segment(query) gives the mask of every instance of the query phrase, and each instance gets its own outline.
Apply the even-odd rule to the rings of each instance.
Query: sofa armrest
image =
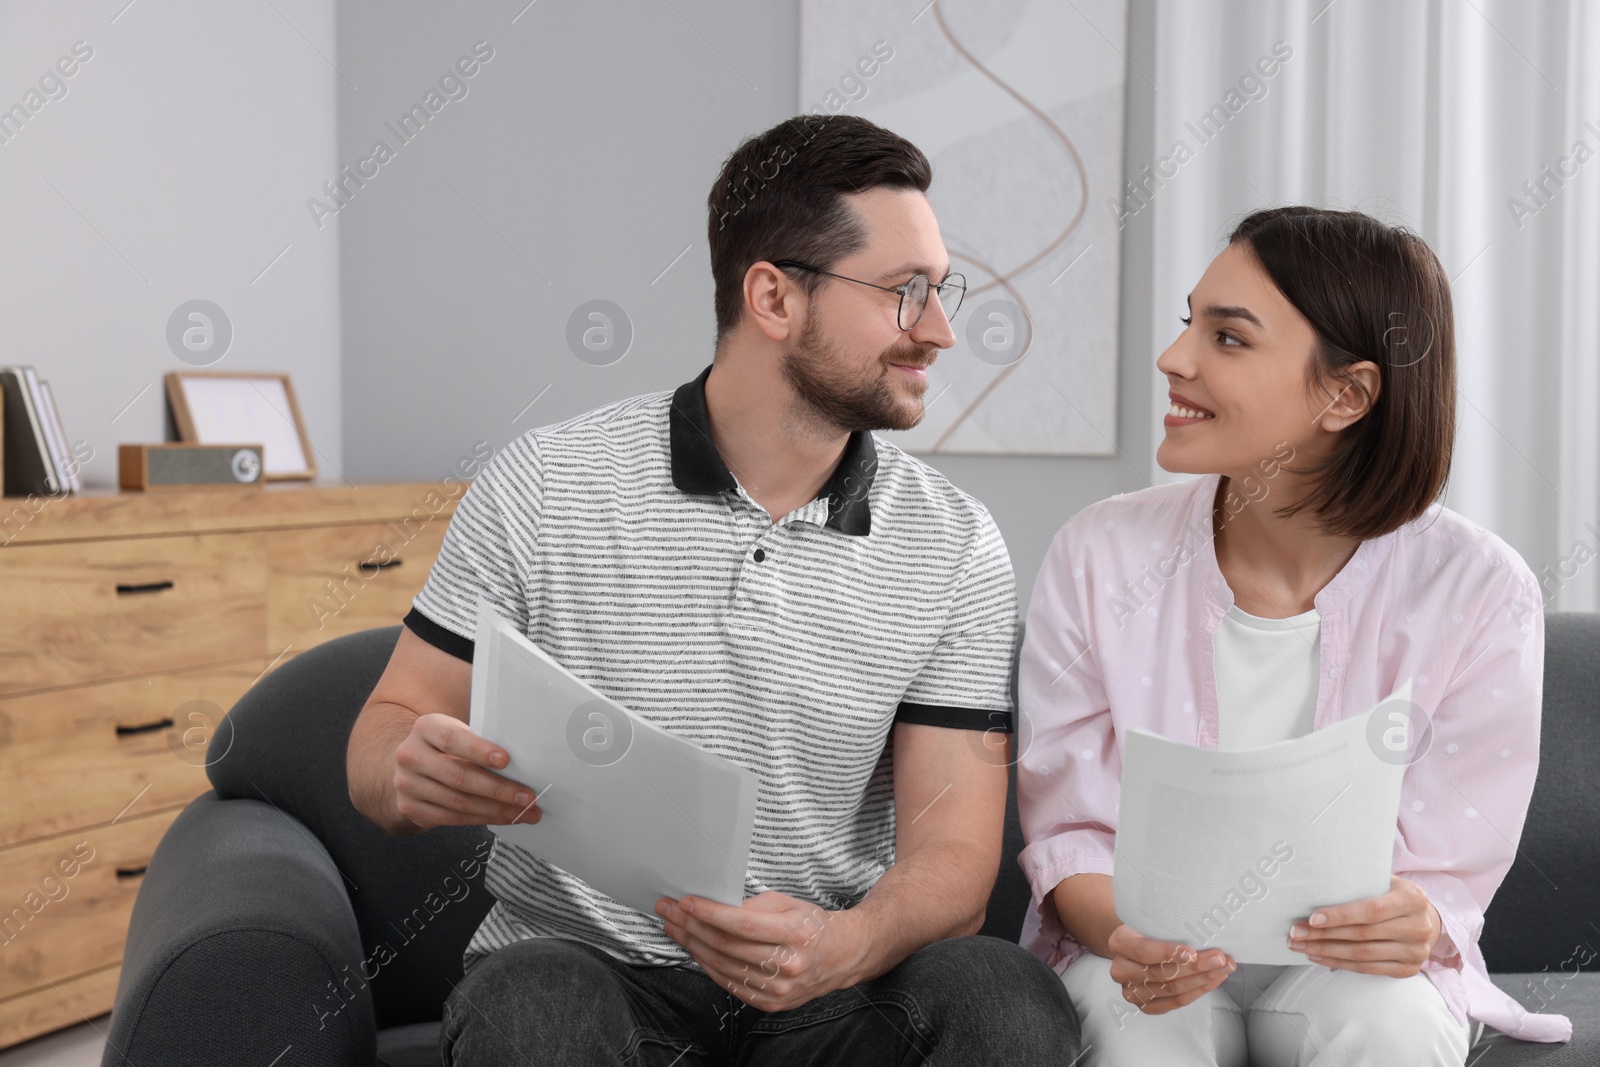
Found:
[[[169,828],[152,856],[134,904],[103,1065],[159,1063],[168,1066],[272,1063],[293,1045],[292,1062],[348,1063],[369,1067],[375,1063],[375,1024],[370,994],[361,975],[363,947],[344,881],[325,849],[302,824],[268,803],[242,799],[224,800],[209,792],[193,801]]]

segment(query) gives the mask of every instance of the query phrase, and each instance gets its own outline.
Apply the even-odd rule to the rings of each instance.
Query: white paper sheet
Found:
[[[1409,682],[1370,711],[1293,740],[1250,750],[1219,751],[1182,744],[1142,730],[1131,731],[1125,746],[1114,865],[1114,898],[1119,918],[1144,936],[1225,951],[1240,963],[1305,964],[1305,956],[1287,948],[1289,927],[1319,908],[1380,895],[1390,888],[1400,790],[1414,725],[1421,732]]]
[[[490,827],[500,837],[567,871],[625,905],[653,916],[656,899],[692,894],[732,905],[741,904],[759,780],[753,771],[665,731],[610,700],[567,671],[492,610],[480,604],[476,629],[469,725],[474,732],[506,748],[511,760],[501,774],[531,787],[543,816],[538,823]]]

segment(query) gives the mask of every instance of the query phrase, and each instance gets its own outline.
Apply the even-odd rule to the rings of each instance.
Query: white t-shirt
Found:
[[[1315,609],[1284,619],[1268,619],[1249,615],[1234,605],[1227,611],[1216,633],[1215,668],[1219,707],[1219,749],[1237,750],[1257,747],[1299,737],[1312,731],[1320,670],[1320,615]],[[1274,965],[1242,964],[1222,985],[1242,1010],[1249,1010],[1260,995],[1287,967]]]
[[[1252,748],[1300,737],[1312,731],[1320,670],[1320,615],[1315,609],[1284,619],[1266,619],[1247,614],[1235,605],[1230,607],[1217,630],[1215,645],[1215,671],[1219,706],[1218,749],[1231,750]]]

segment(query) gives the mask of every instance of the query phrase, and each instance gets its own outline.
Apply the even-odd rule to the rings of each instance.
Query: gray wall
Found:
[[[233,324],[233,344],[211,370],[289,371],[325,478],[336,478],[340,459],[338,232],[310,228],[303,201],[334,173],[335,111],[334,0],[278,0],[277,6],[181,0],[117,3],[4,3],[0,13],[0,112],[22,104],[79,40],[93,56],[35,98],[27,118],[10,120],[0,141],[0,203],[4,204],[4,243],[0,250],[0,362],[32,363],[52,385],[68,439],[94,452],[82,473],[87,486],[115,485],[117,443],[163,441],[167,434],[162,374],[191,368],[167,347],[167,321],[180,304],[199,298],[218,304]]]
[[[441,478],[481,438],[499,446],[524,431],[629,395],[676,387],[710,362],[713,338],[712,288],[704,230],[704,202],[716,172],[739,140],[797,112],[798,4],[793,0],[748,5],[694,0],[642,5],[613,0],[561,5],[511,0],[494,8],[349,0],[339,4],[338,63],[361,89],[340,91],[338,161],[355,166],[377,139],[398,143],[387,128],[481,39],[494,56],[359,190],[337,216],[342,232],[345,472],[356,481]],[[1148,316],[1149,238],[1136,219],[1125,232],[1118,456],[1091,458],[941,456],[931,462],[989,505],[1010,546],[1024,603],[1048,542],[1064,519],[1092,500],[1149,484],[1153,357]],[[568,316],[583,302],[600,297],[622,306],[636,331],[627,356],[605,367],[577,360],[565,341]],[[1150,155],[1152,102],[1147,82],[1129,79],[1127,157],[1142,161]],[[1150,0],[1134,0],[1131,47],[1149,47]],[[1149,55],[1130,54],[1133,63],[1150,70]]]

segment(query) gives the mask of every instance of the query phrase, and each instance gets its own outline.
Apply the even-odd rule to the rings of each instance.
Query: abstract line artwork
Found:
[[[903,3],[886,0],[801,0],[800,112],[859,114],[908,138],[931,159],[935,175],[929,194],[954,270],[965,274],[969,289],[953,327],[958,341],[930,369],[926,416],[916,428],[885,436],[913,453],[1107,455],[1114,454],[1121,223],[1113,206],[1121,194],[1126,59],[1126,0],[943,0]]]

